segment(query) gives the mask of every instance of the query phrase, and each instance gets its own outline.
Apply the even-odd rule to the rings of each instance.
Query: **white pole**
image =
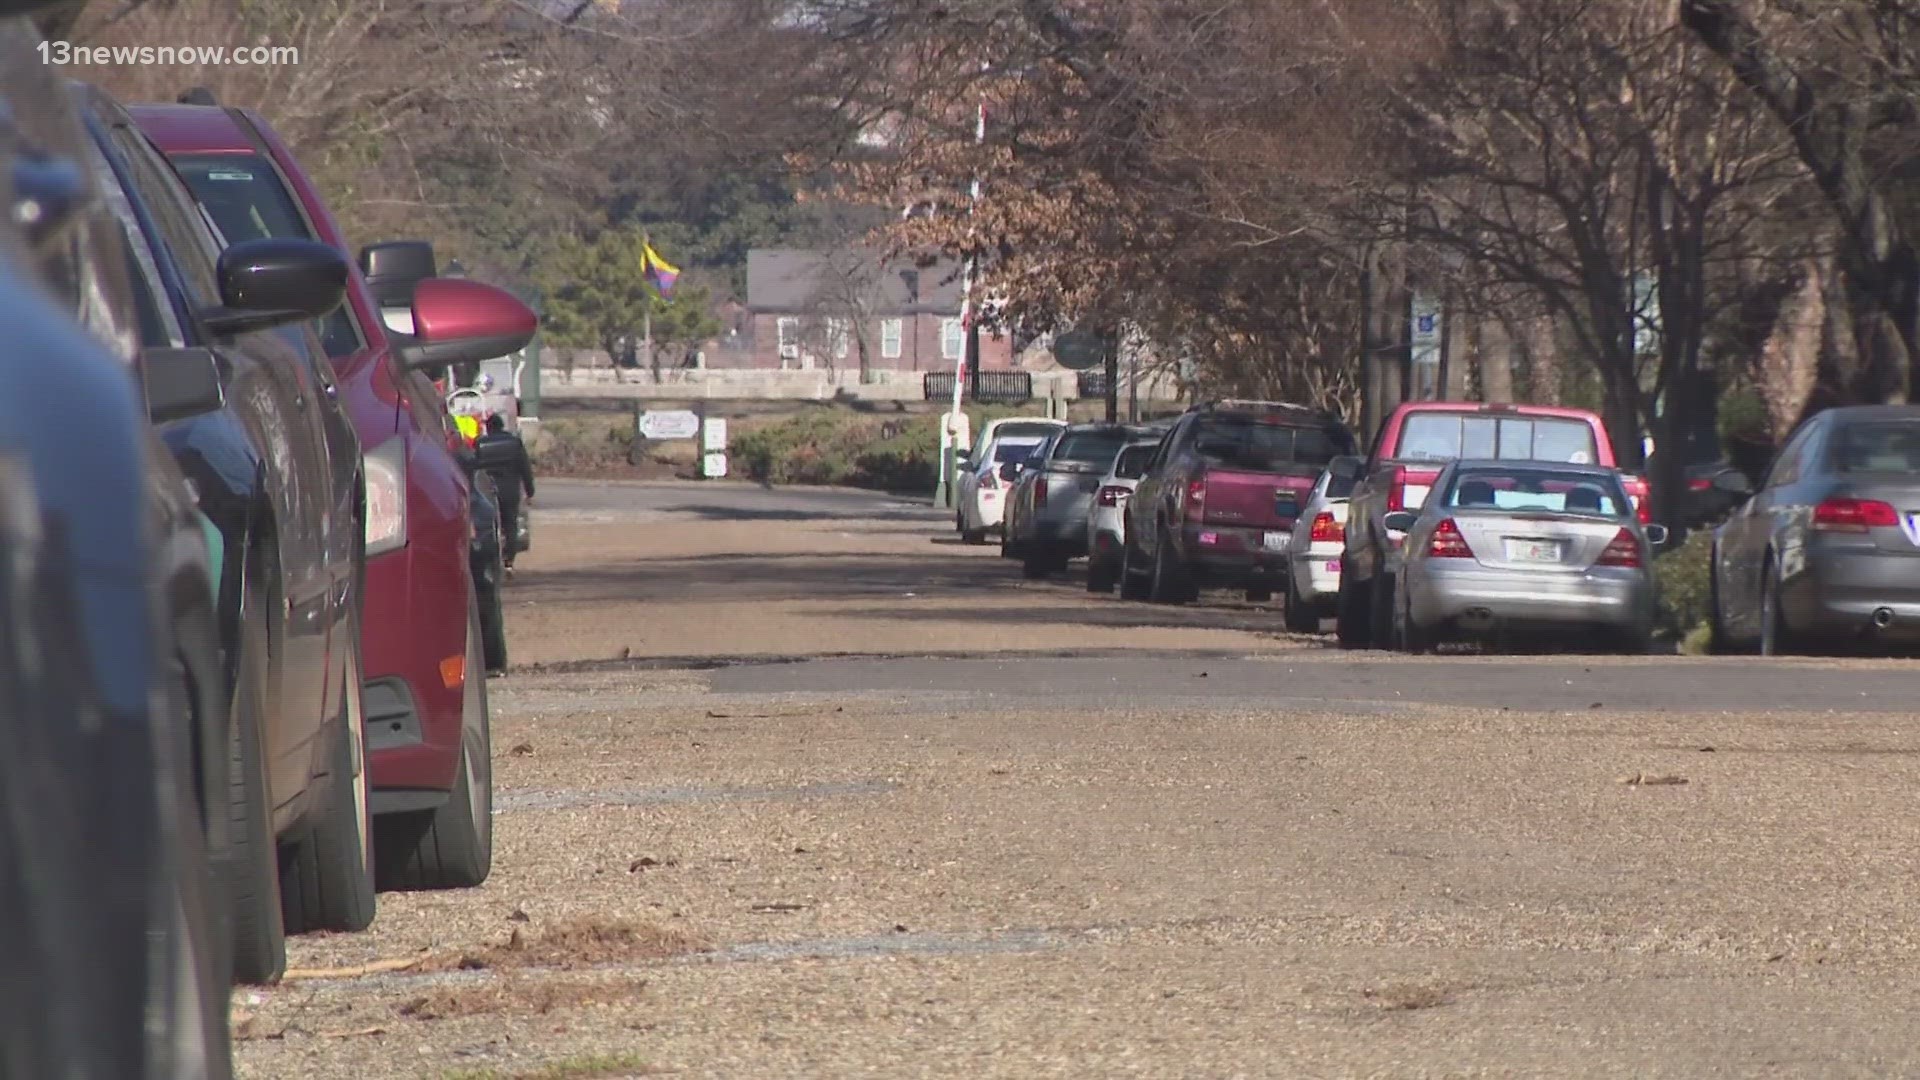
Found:
[[[956,361],[955,380],[943,443],[950,448],[950,453],[943,453],[943,476],[941,486],[948,494],[948,505],[957,505],[958,485],[953,483],[953,463],[961,449],[960,427],[963,422],[963,393],[969,362],[978,365],[978,356],[969,356],[971,344],[977,339],[971,331],[975,315],[973,295],[978,274],[973,230],[969,227],[969,252],[963,268],[960,322],[963,338],[959,357]],[[976,109],[976,146],[984,145],[986,133],[986,104],[983,96]],[[981,194],[981,182],[977,169],[970,181],[968,215],[972,219]],[[981,68],[983,74],[990,70],[990,65],[983,62]]]

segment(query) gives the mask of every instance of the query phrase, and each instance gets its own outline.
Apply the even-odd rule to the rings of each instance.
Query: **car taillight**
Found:
[[[1033,504],[1035,508],[1045,507],[1048,502],[1050,484],[1044,476],[1036,479],[1033,485]]]
[[[1643,565],[1640,546],[1632,531],[1623,526],[1597,559],[1597,565],[1615,567],[1638,568]]]
[[[1707,478],[1697,477],[1689,480],[1688,486],[1691,491],[1698,492],[1710,491],[1713,485],[1711,479]]]
[[[1117,506],[1121,500],[1127,498],[1130,493],[1128,488],[1117,486],[1103,486],[1099,491],[1097,497],[1098,504],[1102,506]]]
[[[1812,528],[1819,531],[1862,533],[1873,527],[1891,527],[1899,525],[1895,507],[1885,502],[1834,496],[1815,506],[1812,517]]]
[[[1388,512],[1397,512],[1405,509],[1406,470],[1396,466],[1392,471],[1390,476],[1387,495],[1387,506]]]
[[[1188,512],[1195,516],[1199,516],[1204,510],[1206,489],[1204,479],[1195,479],[1188,483],[1185,495],[1185,505]]]
[[[365,516],[364,530],[365,554],[370,557],[404,547],[407,542],[406,448],[405,439],[394,438],[364,456]]]
[[[1344,542],[1344,527],[1336,521],[1333,514],[1324,511],[1317,514],[1311,525],[1310,542],[1316,543],[1325,542]]]
[[[1442,521],[1436,528],[1430,539],[1427,552],[1429,557],[1438,558],[1470,558],[1474,555],[1454,520],[1450,518]]]

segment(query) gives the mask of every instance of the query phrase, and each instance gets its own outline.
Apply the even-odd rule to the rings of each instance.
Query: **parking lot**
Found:
[[[542,480],[532,549],[506,597],[513,672],[492,682],[497,793],[494,876],[476,891],[385,895],[371,932],[295,939],[284,985],[236,993],[237,1058],[244,1076],[1057,1076],[1898,1074],[1920,1068],[1920,842],[1912,661],[1343,655],[1327,636],[1284,633],[1278,608],[1212,594],[1193,607],[1148,606],[1085,593],[1079,571],[1031,582],[992,548],[958,545],[945,518],[920,506],[872,494]]]

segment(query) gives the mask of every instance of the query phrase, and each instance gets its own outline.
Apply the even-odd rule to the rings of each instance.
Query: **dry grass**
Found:
[[[505,942],[429,958],[420,965],[420,970],[544,968],[567,970],[612,964],[656,960],[706,951],[712,946],[688,932],[656,925],[588,916],[561,922],[527,935],[517,926]]]
[[[469,985],[435,987],[394,1007],[398,1015],[406,1019],[427,1021],[486,1015],[544,1016],[558,1010],[614,1003],[637,997],[646,985],[646,980],[582,980],[530,978],[511,974]]]
[[[445,1074],[443,1080],[618,1080],[622,1078],[658,1075],[666,1071],[652,1066],[631,1055],[595,1055],[554,1062],[530,1071],[507,1073],[491,1070],[459,1070]]]
[[[1414,1011],[1435,1008],[1448,1004],[1451,999],[1451,993],[1448,987],[1438,984],[1397,983],[1388,985],[1376,990],[1363,991],[1363,995],[1370,999],[1380,1009],[1388,1011]]]

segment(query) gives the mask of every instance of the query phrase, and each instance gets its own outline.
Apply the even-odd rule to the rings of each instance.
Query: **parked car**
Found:
[[[1286,584],[1288,544],[1299,511],[1316,479],[1334,457],[1355,452],[1354,436],[1338,417],[1296,404],[1229,400],[1201,404],[1188,411],[1169,434],[1131,497],[1126,511],[1121,592],[1126,598],[1171,602],[1191,601],[1202,587],[1242,589],[1249,600],[1265,601]]]
[[[246,981],[272,981],[284,966],[284,932],[363,929],[374,918],[359,667],[363,503],[358,443],[338,411],[336,388],[309,323],[339,305],[348,269],[345,258],[323,245],[301,240],[252,240],[227,248],[213,231],[176,174],[117,104],[95,89],[77,85],[75,95],[91,136],[90,165],[133,256],[128,267],[145,351],[172,350],[222,372],[223,398],[220,409],[166,421],[159,433],[197,493],[199,510],[212,522],[222,549],[220,615],[235,717],[229,746],[232,856],[222,869],[231,908],[236,974]]]
[[[1086,529],[1086,550],[1088,554],[1087,590],[1096,593],[1111,593],[1120,578],[1125,506],[1158,449],[1163,433],[1158,438],[1144,439],[1131,443],[1121,451],[1102,478],[1087,516]]]
[[[1357,480],[1350,499],[1336,610],[1338,644],[1345,649],[1389,647],[1393,598],[1392,559],[1404,538],[1383,524],[1387,513],[1419,509],[1445,463],[1462,458],[1525,460],[1617,467],[1615,450],[1600,417],[1588,410],[1545,406],[1448,402],[1410,402],[1398,406],[1383,424],[1367,460],[1334,462],[1337,474]],[[1625,475],[1623,482],[1643,524],[1650,520],[1645,479]]]
[[[1308,495],[1304,507],[1295,522],[1288,544],[1289,567],[1284,620],[1287,630],[1298,633],[1318,633],[1322,620],[1333,615],[1338,594],[1349,499],[1355,483],[1351,476],[1338,476],[1330,469],[1323,472]]]
[[[1713,642],[1718,649],[1758,648],[1766,656],[1844,646],[1909,647],[1920,641],[1920,406],[1866,406],[1825,410],[1806,420],[1790,437],[1756,490],[1741,472],[1729,470],[1718,477],[1719,487],[1742,504],[1713,534],[1711,600]]]
[[[1141,428],[1115,424],[1091,423],[1061,428],[1028,457],[1023,471],[1006,499],[1004,529],[1010,556],[1021,559],[1027,577],[1036,578],[1065,569],[1071,560],[1087,556],[1087,524],[1104,475],[1109,472],[1123,448],[1144,434]]]
[[[958,468],[959,478],[955,495],[955,528],[964,541],[971,544],[984,543],[989,532],[1001,531],[1007,482],[1001,475],[1002,467],[1009,463],[1021,463],[1048,438],[1066,425],[1066,421],[1035,417],[995,419],[985,425],[974,447],[961,457]]]
[[[6,956],[6,979],[0,979],[0,1076],[226,1080],[230,1075],[228,957],[206,844],[226,834],[206,813],[208,773],[225,753],[202,753],[212,732],[224,729],[226,693],[213,600],[216,575],[206,533],[180,473],[157,445],[139,389],[163,416],[218,407],[213,368],[170,354],[140,355],[115,224],[97,217],[98,194],[84,160],[86,138],[55,71],[38,61],[34,2],[0,1],[0,310],[8,335],[0,366],[9,387],[0,413],[0,556],[9,570],[0,581],[0,707],[6,718],[7,749],[0,765],[0,949]]]
[[[1656,590],[1652,572],[1652,547],[1666,540],[1663,526],[1641,524],[1619,473],[1607,467],[1510,460],[1458,460],[1443,467],[1420,511],[1396,510],[1386,515],[1385,524],[1407,536],[1396,585],[1391,626],[1397,647],[1417,654],[1457,635],[1486,636],[1504,631],[1577,630],[1632,655],[1648,652],[1655,618]]]
[[[343,406],[365,450],[367,466],[365,689],[378,878],[382,887],[460,887],[480,884],[491,868],[490,723],[483,679],[466,677],[468,671],[505,665],[504,652],[488,658],[486,640],[500,635],[499,600],[474,584],[474,492],[448,438],[444,402],[425,372],[522,349],[537,323],[533,312],[508,293],[474,281],[436,279],[431,247],[401,242],[369,247],[349,276],[346,303],[321,323],[321,335]],[[271,237],[315,240],[347,254],[347,240],[317,189],[275,130],[254,111],[203,104],[136,106],[135,119],[169,156],[228,239]],[[393,303],[408,351],[397,350],[368,273],[403,279]]]

